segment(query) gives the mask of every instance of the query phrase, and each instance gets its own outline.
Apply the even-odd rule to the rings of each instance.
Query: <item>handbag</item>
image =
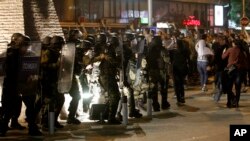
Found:
[[[231,73],[233,72],[237,69],[236,65],[231,65],[231,66],[226,68],[227,74],[229,75],[233,74]]]

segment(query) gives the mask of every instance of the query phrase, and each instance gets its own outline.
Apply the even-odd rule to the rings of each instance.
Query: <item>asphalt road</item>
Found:
[[[101,125],[87,119],[87,115],[83,115],[80,119],[84,122],[80,125],[66,125],[65,120],[61,123],[65,125],[64,129],[56,131],[54,135],[50,135],[46,132],[43,132],[45,136],[38,138],[27,136],[27,130],[21,131],[15,130],[11,130],[8,132],[6,137],[0,137],[0,140],[9,141],[76,141],[229,141],[229,126],[232,124],[250,124],[250,93],[243,93],[241,99],[239,108],[231,108],[233,109],[226,108],[226,95],[223,95],[221,100],[218,104],[214,102],[212,96],[212,85],[209,86],[209,91],[205,93],[201,93],[199,87],[189,87],[186,91],[186,105],[182,107],[178,107],[176,104],[176,100],[173,94],[173,90],[169,88],[169,100],[171,104],[171,108],[157,113],[153,112],[153,119],[146,118],[146,112],[143,112],[144,116],[142,119],[129,119],[129,123],[127,126],[123,125],[109,125],[105,124]]]

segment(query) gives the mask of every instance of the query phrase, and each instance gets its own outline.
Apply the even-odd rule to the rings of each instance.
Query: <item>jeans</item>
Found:
[[[208,78],[207,68],[208,62],[198,61],[197,63],[197,67],[200,77],[201,86],[203,86],[207,84]]]
[[[233,105],[239,106],[238,105],[240,99],[241,87],[241,86],[243,78],[245,72],[240,70],[237,70],[233,72],[232,72],[229,77],[228,75],[227,88],[227,104],[228,106]],[[233,91],[233,85],[235,85],[235,94]]]
[[[219,101],[221,96],[223,92],[222,81],[222,74],[223,72],[222,71],[218,71],[217,73],[216,71],[215,78],[215,88],[214,99],[217,103]]]

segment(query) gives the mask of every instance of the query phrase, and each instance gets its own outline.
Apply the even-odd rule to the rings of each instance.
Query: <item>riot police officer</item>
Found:
[[[97,43],[95,47],[95,56],[93,60],[94,62],[99,61],[101,62],[99,67],[100,71],[99,81],[103,89],[107,92],[108,96],[108,103],[109,107],[108,122],[110,124],[120,124],[120,121],[119,121],[115,118],[120,98],[120,94],[116,78],[117,72],[117,65],[118,67],[116,55],[115,48],[114,46],[107,46],[106,41],[107,43],[107,38],[105,34],[104,33],[100,33],[97,37]]]
[[[18,123],[18,119],[21,113],[22,105],[22,99],[20,95],[17,96],[18,100],[17,98],[17,103],[14,105],[12,106],[16,106],[14,112],[12,119],[11,117],[11,122],[10,127],[13,129],[17,129],[22,130],[26,128]],[[11,43],[7,46],[9,46],[9,50],[8,48],[9,51],[14,48],[18,48],[17,47],[16,43],[19,37],[24,36],[23,34],[19,33],[14,33],[11,38]]]
[[[11,117],[14,114],[15,110],[12,105],[18,104],[19,96],[21,96],[23,101],[27,108],[26,109],[26,113],[29,130],[29,135],[34,136],[40,136],[43,134],[39,131],[38,127],[35,122],[36,116],[35,107],[34,107],[36,96],[34,91],[25,91],[30,93],[28,94],[24,93],[23,88],[20,81],[22,76],[21,72],[23,64],[23,57],[27,52],[28,47],[30,42],[30,38],[26,36],[19,36],[17,39],[16,44],[16,48],[13,48],[7,52],[6,64],[6,74],[4,82],[3,92],[2,99],[3,114],[1,116],[2,120],[0,126],[0,133],[3,137],[7,131],[8,127],[8,123]],[[25,83],[29,83],[32,84],[32,80],[29,80],[31,79],[25,77]]]
[[[151,43],[149,45],[148,50],[147,61],[148,65],[147,66],[149,78],[149,95],[152,96],[153,104],[153,110],[157,112],[158,111],[160,111],[160,105],[158,101],[158,87],[159,83],[161,87],[160,91],[162,99],[161,103],[161,107],[162,109],[166,109],[170,107],[170,105],[168,101],[167,102],[168,92],[168,80],[169,78],[167,70],[168,70],[167,66],[168,64],[167,59],[164,58],[168,56],[168,55],[165,49],[163,48],[162,43],[160,36],[154,36]]]
[[[84,54],[83,45],[81,40],[83,36],[82,32],[79,30],[75,29],[69,31],[69,37],[68,42],[70,42],[75,43],[76,47],[75,58],[73,76],[72,85],[70,90],[69,93],[72,98],[71,102],[70,103],[68,111],[69,111],[67,122],[69,124],[80,124],[81,122],[76,118],[76,114],[78,107],[79,101],[81,97],[80,94],[80,90],[76,76],[80,76],[82,71],[82,59]]]
[[[135,35],[136,34],[128,33],[124,36],[126,36],[126,40],[124,42],[123,48],[124,60],[124,64],[123,62],[124,68],[124,86],[128,88],[129,92],[128,102],[129,106],[129,117],[133,117],[138,118],[142,117],[142,115],[138,109],[136,109],[135,102],[134,92],[133,87],[133,80],[130,79],[128,70],[132,69],[130,68],[136,66],[136,64],[137,62],[135,57],[137,53],[138,48],[137,47],[137,41]],[[136,68],[135,69],[136,71]]]
[[[53,36],[50,42],[50,47],[48,48],[46,53],[42,56],[41,63],[41,75],[42,93],[44,101],[46,105],[43,113],[42,114],[42,125],[45,130],[48,128],[48,112],[49,108],[54,108],[55,112],[55,127],[58,128],[63,128],[63,127],[57,120],[60,113],[62,107],[64,103],[65,99],[63,94],[58,93],[57,86],[58,78],[58,74],[60,66],[59,60],[61,55],[60,52],[64,43],[65,43],[63,38],[59,36]]]

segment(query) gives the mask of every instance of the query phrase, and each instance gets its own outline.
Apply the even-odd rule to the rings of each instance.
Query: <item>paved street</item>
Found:
[[[229,124],[250,124],[250,93],[243,93],[241,98],[240,107],[237,109],[230,109],[226,108],[226,96],[224,95],[219,103],[214,103],[211,95],[212,89],[210,84],[208,93],[201,93],[198,87],[189,87],[186,91],[186,105],[182,107],[176,107],[176,100],[173,95],[173,89],[170,89],[169,100],[171,104],[171,108],[157,113],[153,113],[153,119],[151,120],[145,117],[141,119],[129,119],[129,126],[117,125],[101,125],[86,119],[86,115],[82,117],[84,122],[78,126],[66,125],[64,120],[62,121],[65,126],[63,130],[58,131],[53,135],[48,135],[48,133],[44,132],[45,136],[42,138],[32,138],[27,135],[27,131],[21,131],[13,130],[8,132],[6,137],[0,139],[6,141],[19,140],[28,141],[26,140],[35,141],[75,141],[135,141],[139,140],[148,141],[217,141],[229,141]],[[145,111],[143,114],[146,115]]]

